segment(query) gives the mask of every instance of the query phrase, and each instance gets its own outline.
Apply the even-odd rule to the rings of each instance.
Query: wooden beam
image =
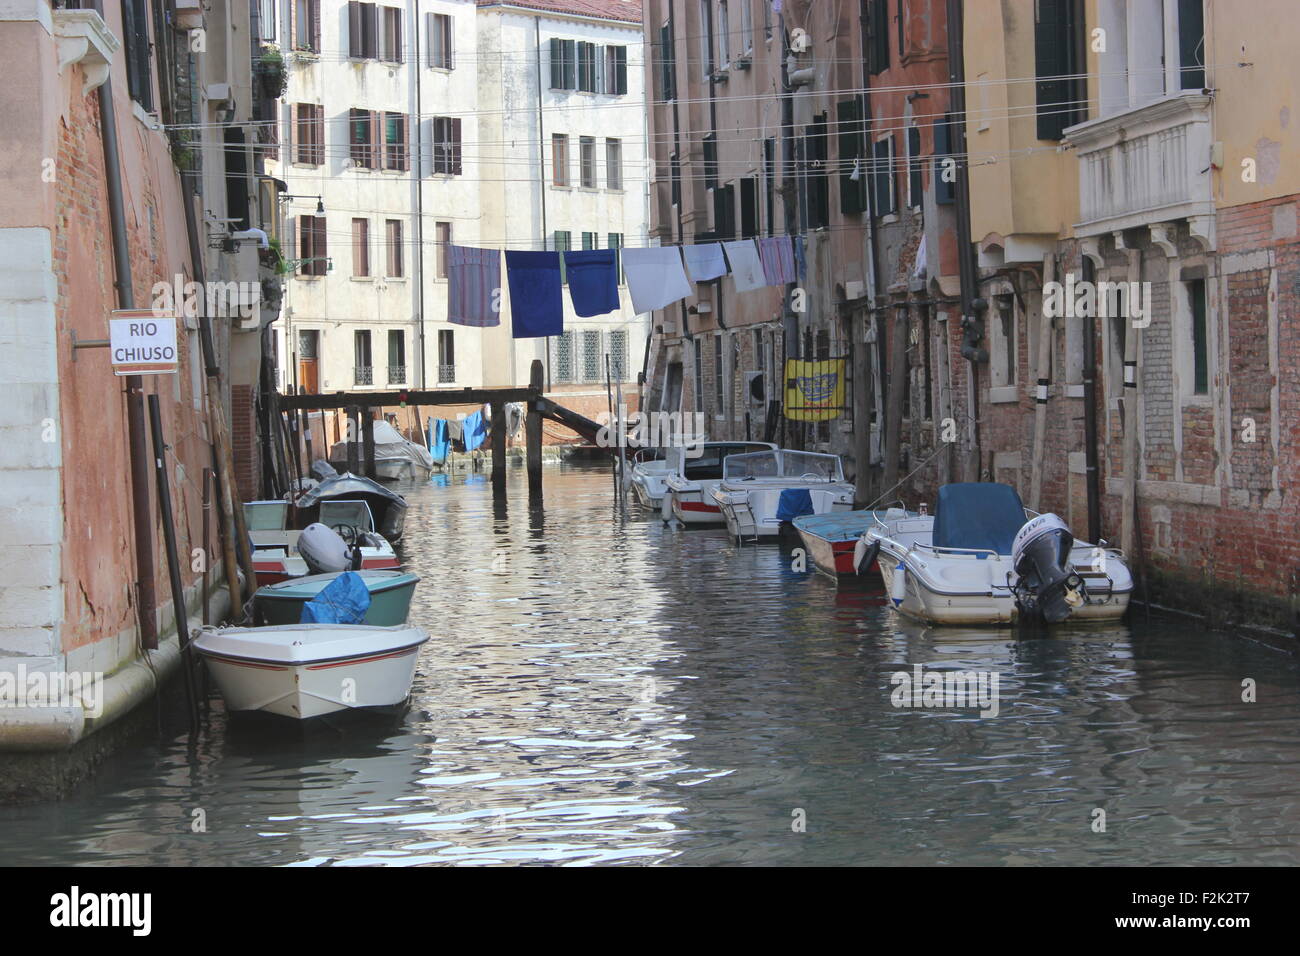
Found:
[[[525,402],[541,393],[530,388],[466,388],[459,390],[412,390],[400,392],[338,392],[327,394],[280,395],[279,404],[280,409],[307,409],[312,410],[349,407],[360,404],[371,407],[398,406],[403,403],[434,406],[479,405],[492,403]]]

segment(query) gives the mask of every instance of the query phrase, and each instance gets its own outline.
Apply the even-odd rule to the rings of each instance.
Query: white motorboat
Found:
[[[382,627],[366,625],[297,624],[244,628],[203,627],[192,645],[207,663],[231,712],[261,711],[301,720],[347,710],[400,708],[410,694],[419,648],[430,636],[424,629],[409,625]]]
[[[685,525],[722,524],[724,520],[719,507],[709,498],[709,493],[722,479],[722,464],[728,456],[764,450],[774,450],[778,447],[772,443],[752,441],[705,442],[698,457],[684,459],[684,469],[663,479],[664,494],[662,511],[665,518],[670,514]]]
[[[376,478],[383,481],[415,480],[426,481],[432,473],[434,464],[430,451],[422,445],[407,439],[387,421],[377,420],[372,425]],[[334,444],[330,450],[329,463],[341,472],[348,468],[349,444],[355,444],[358,464],[364,468],[365,458],[363,442],[359,441],[353,443],[342,441]]]
[[[1058,623],[1068,618],[1083,620],[1115,620],[1125,613],[1134,584],[1121,552],[1104,545],[1076,542],[1065,524],[1054,514],[1038,514],[1025,509],[1016,491],[1005,483],[953,483],[940,487],[935,515],[896,514],[875,520],[856,545],[854,565],[862,570],[875,558],[892,605],[903,615],[934,624]]]
[[[778,536],[783,523],[805,514],[824,514],[852,509],[855,488],[844,479],[842,462],[838,455],[782,449],[769,450],[730,456],[723,461],[722,480],[707,495],[719,508],[731,535],[739,541]]]
[[[282,501],[257,501],[244,503],[245,517],[252,545],[253,565],[258,588],[313,573],[344,570],[353,567],[353,549],[359,549],[359,570],[392,570],[401,566],[392,545],[374,530],[374,522],[368,503],[363,500],[332,500],[319,503],[320,522],[302,530],[284,528],[290,503]],[[308,548],[308,556],[320,555],[324,550],[318,547],[313,555],[311,544],[314,539],[328,538],[321,531],[327,531],[338,540],[331,549],[344,551],[344,560],[323,563],[318,556],[310,562],[301,550],[305,544]]]

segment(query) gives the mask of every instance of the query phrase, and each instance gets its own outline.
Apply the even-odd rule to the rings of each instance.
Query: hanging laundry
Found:
[[[723,243],[726,254],[735,283],[735,291],[742,292],[763,287],[767,284],[758,250],[753,240],[744,240]]]
[[[718,278],[727,274],[727,265],[720,242],[696,245],[681,246],[687,271],[692,282],[703,282]]]
[[[496,250],[450,245],[447,252],[448,288],[448,322],[455,324],[476,327],[492,327],[500,324],[500,252]]]
[[[622,250],[624,270],[634,310],[638,314],[663,308],[690,295],[693,291],[682,264],[681,254],[677,247],[651,247],[647,248],[626,248]]]
[[[487,436],[487,427],[484,415],[480,410],[467,415],[463,420],[465,451],[473,451],[482,445]]]
[[[447,420],[437,419],[430,422],[431,434],[429,445],[430,453],[435,463],[440,464],[444,463],[450,450],[450,436]]]
[[[514,338],[542,337],[563,334],[563,305],[559,252],[506,251],[507,278],[510,292],[512,323],[512,334]]]
[[[790,236],[772,236],[758,239],[759,253],[767,285],[771,286],[782,285],[796,281],[796,269]]]
[[[591,317],[617,311],[620,306],[618,286],[617,251],[612,249],[563,252],[564,263],[567,276],[570,296],[576,315],[580,317]]]

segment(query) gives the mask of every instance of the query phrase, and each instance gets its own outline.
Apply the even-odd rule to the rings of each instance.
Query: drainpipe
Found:
[[[549,249],[549,235],[547,226],[546,197],[547,188],[543,112],[543,97],[542,52],[540,40],[540,18],[534,16],[536,58],[537,90],[537,114],[540,206],[543,250]],[[546,376],[546,387],[549,392],[551,387],[550,346],[551,338],[547,336],[545,340]]]
[[[157,609],[154,560],[154,532],[150,517],[150,466],[146,437],[142,375],[126,376],[127,411],[133,522],[136,550],[136,583],[138,615],[142,648],[153,650],[158,647],[156,615]],[[124,214],[120,160],[113,97],[113,86],[111,77],[100,86],[98,93],[112,247],[119,309],[135,309],[128,239]]]
[[[876,299],[881,293],[881,277],[879,241],[876,223],[875,195],[872,186],[869,146],[871,142],[872,114],[870,86],[871,76],[866,57],[865,27],[867,20],[866,0],[860,0],[860,21],[864,43],[862,71],[862,149],[869,152],[861,166],[868,181],[866,222],[868,243],[868,263],[871,277],[870,294],[864,325],[869,324],[874,331],[878,349],[884,344],[883,329],[878,326]],[[855,507],[864,508],[875,497],[875,493],[863,479],[869,472],[871,422],[870,409],[874,402],[874,390],[872,386],[876,371],[872,366],[865,340],[855,348],[855,371],[855,386],[864,392],[860,406],[863,414],[855,433],[855,457],[859,463],[855,484],[856,492]]]
[[[1121,549],[1126,556],[1133,555],[1136,542],[1135,523],[1136,518],[1137,472],[1139,467],[1138,420],[1139,391],[1137,371],[1138,331],[1132,324],[1130,316],[1126,315],[1125,320],[1128,324],[1125,337],[1123,369],[1123,446],[1124,478],[1122,502]],[[1129,290],[1137,287],[1134,283],[1140,282],[1142,269],[1139,249],[1128,248],[1127,252],[1127,278]],[[1122,245],[1122,233],[1116,233],[1117,245]]]
[[[1088,541],[1096,543],[1101,540],[1100,499],[1098,449],[1098,432],[1096,408],[1096,365],[1095,319],[1091,312],[1082,318],[1083,340],[1083,371],[1086,486],[1088,521]],[[1082,261],[1082,278],[1089,283],[1095,282],[1095,265],[1089,256],[1084,255]]]
[[[1040,329],[1036,364],[1037,374],[1030,494],[1030,509],[1040,510],[1044,449],[1049,382],[1048,375],[1051,351],[1053,322],[1046,309],[1040,309]],[[1055,280],[1055,256],[1048,253],[1043,260],[1043,287]]]
[[[419,0],[415,0],[414,8],[415,18],[413,43],[416,104],[415,155],[415,173],[414,180],[416,196],[416,253],[413,257],[416,273],[417,314],[419,346],[419,386],[427,389],[425,310],[423,221],[423,163],[422,136],[419,125],[422,121],[422,86],[423,66],[420,59],[420,43],[421,17]]]
[[[795,164],[793,133],[794,112],[793,95],[788,66],[789,49],[784,14],[778,14],[781,52],[782,126],[782,195],[786,234],[793,237],[799,235],[799,196],[790,177]],[[799,356],[798,320],[792,308],[793,291],[797,286],[798,275],[796,281],[787,285],[783,305],[783,328],[784,348],[783,361]],[[781,376],[781,393],[784,394],[784,364]],[[806,243],[804,248],[805,264],[808,253]]]

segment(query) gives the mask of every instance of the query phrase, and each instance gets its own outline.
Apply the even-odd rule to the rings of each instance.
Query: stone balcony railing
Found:
[[[1065,132],[1065,140],[1077,149],[1079,160],[1080,219],[1076,226],[1076,235],[1083,237],[1185,219],[1193,235],[1212,247],[1214,207],[1211,178],[1211,97],[1197,92],[1162,98],[1147,105],[1070,127]]]

